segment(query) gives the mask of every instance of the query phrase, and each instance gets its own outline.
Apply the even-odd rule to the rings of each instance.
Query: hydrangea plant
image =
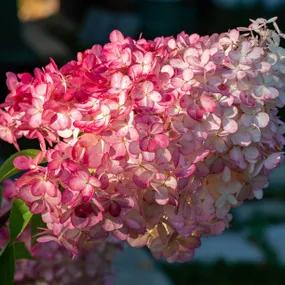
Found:
[[[284,140],[285,126],[278,116],[278,109],[285,105],[285,51],[280,45],[280,38],[284,37],[276,23],[276,18],[254,20],[247,28],[237,28],[224,33],[207,36],[189,35],[183,32],[175,37],[160,37],[150,41],[142,38],[134,40],[115,30],[110,34],[110,42],[103,46],[95,45],[90,49],[78,53],[77,58],[59,68],[53,60],[43,68],[36,68],[33,75],[28,73],[7,73],[7,86],[10,91],[0,109],[0,138],[12,144],[20,151],[17,140],[23,137],[38,140],[40,149],[20,152],[3,165],[0,172],[0,177],[7,179],[17,172],[21,172],[19,178],[5,181],[3,192],[6,200],[14,200],[9,221],[10,241],[2,252],[8,256],[15,251],[15,243],[30,222],[32,215],[40,215],[44,225],[37,232],[35,245],[53,242],[65,248],[74,256],[80,255],[87,246],[103,248],[106,243],[124,242],[134,247],[147,247],[155,257],[165,259],[169,262],[183,262],[191,259],[203,236],[220,234],[228,227],[231,220],[230,210],[248,199],[261,199],[271,171],[281,163]],[[274,29],[267,28],[272,24]]]

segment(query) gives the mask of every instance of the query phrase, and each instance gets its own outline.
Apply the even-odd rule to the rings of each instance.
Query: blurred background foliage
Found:
[[[285,0],[80,0],[0,0],[0,103],[4,100],[7,93],[5,85],[5,71],[19,72],[26,71],[32,71],[34,67],[46,64],[50,56],[54,58],[60,65],[75,56],[77,51],[84,49],[95,43],[105,43],[108,39],[108,35],[114,28],[119,29],[127,35],[137,38],[142,34],[145,38],[152,38],[156,36],[177,34],[183,30],[189,33],[194,32],[205,34],[224,31],[237,26],[247,26],[250,18],[279,16],[278,25],[285,30]],[[285,284],[285,181],[284,177],[285,167],[278,170],[273,176],[271,185],[265,194],[265,198],[262,202],[250,201],[235,211],[231,229],[221,237],[206,240],[193,262],[181,265],[177,264],[171,265],[164,263],[156,264],[169,278],[173,284],[182,285],[186,284],[209,285]],[[0,141],[0,160],[6,158],[15,151],[12,147]],[[37,147],[29,142],[21,141],[21,147]]]

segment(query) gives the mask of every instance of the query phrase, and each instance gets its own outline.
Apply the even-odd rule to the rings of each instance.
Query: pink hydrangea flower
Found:
[[[0,138],[17,146],[17,138],[39,139],[42,152],[37,160],[19,156],[14,162],[16,167],[27,172],[16,180],[14,186],[9,186],[15,196],[24,200],[33,212],[41,214],[47,226],[40,241],[55,240],[76,254],[86,243],[111,240],[125,241],[134,246],[147,246],[155,256],[170,261],[185,261],[191,259],[203,236],[219,234],[229,226],[231,208],[239,205],[247,199],[262,197],[263,188],[267,186],[269,173],[281,163],[283,153],[285,126],[278,116],[278,109],[285,105],[285,72],[284,49],[279,46],[280,32],[268,29],[268,25],[276,20],[258,20],[247,28],[206,36],[180,34],[175,37],[162,37],[151,40],[128,38],[118,31],[113,31],[110,36],[110,42],[103,46],[96,45],[78,54],[77,58],[59,69],[53,61],[42,69],[36,69],[33,75],[7,73],[8,95],[0,110]],[[41,159],[45,159],[46,165],[40,165]]]

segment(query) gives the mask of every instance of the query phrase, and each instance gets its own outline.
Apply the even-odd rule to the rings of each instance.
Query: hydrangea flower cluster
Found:
[[[40,231],[39,225],[33,224],[25,229],[17,239],[15,244],[22,244],[29,251],[31,259],[26,259],[27,257],[23,255],[23,251],[17,256],[15,266],[14,285],[76,285],[80,284],[91,285],[113,285],[114,273],[112,266],[112,261],[117,252],[121,249],[120,243],[101,243],[91,247],[86,248],[79,253],[76,257],[71,258],[70,253],[63,247],[59,243],[52,241],[45,243],[35,243],[36,232]],[[9,242],[10,238],[8,222],[0,226],[0,252],[2,252]],[[8,211],[11,207],[11,192],[5,190],[0,205],[0,217]]]
[[[112,285],[112,278],[111,262],[116,249],[112,244],[103,244],[95,248],[96,249],[82,251],[75,259],[71,259],[69,254],[58,243],[52,242],[47,243],[38,243],[31,247],[29,246],[33,259],[17,260],[16,265],[16,272],[14,280],[14,285],[74,285],[78,284],[93,285]],[[0,228],[0,250],[8,240],[8,230],[5,228]],[[21,238],[25,241],[26,245],[30,245],[30,234],[27,230]]]
[[[5,187],[12,195],[25,201],[33,213],[41,214],[47,228],[39,238],[39,242],[56,241],[77,255],[79,249],[89,244],[113,240],[125,241],[132,246],[147,246],[156,258],[164,258],[168,261],[186,261],[192,258],[202,236],[219,234],[225,230],[231,219],[230,210],[249,198],[262,198],[262,189],[267,186],[269,173],[281,162],[284,140],[285,125],[278,117],[278,108],[285,106],[285,50],[279,46],[281,34],[274,20],[257,19],[248,27],[209,36],[189,35],[183,32],[176,37],[160,37],[153,40],[132,39],[117,31],[111,33],[109,42],[103,46],[95,45],[90,49],[79,53],[76,58],[59,69],[53,60],[45,68],[34,70],[34,75],[7,73],[7,85],[10,91],[0,111],[0,137],[18,147],[17,140],[22,137],[40,140],[41,153],[34,159],[23,156],[15,159],[14,166],[26,172],[14,182]],[[268,23],[273,23],[276,30],[268,29]]]
[[[109,285],[113,284],[112,277],[111,263],[113,258],[113,249],[110,244],[106,244],[99,246],[95,249],[82,251],[74,261],[67,252],[55,242],[50,242],[43,244],[36,244],[32,249],[34,260],[23,260],[17,261],[15,280],[15,285],[75,285],[79,284],[92,285]]]

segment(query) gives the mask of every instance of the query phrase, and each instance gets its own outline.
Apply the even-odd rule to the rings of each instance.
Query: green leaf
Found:
[[[0,257],[0,285],[13,285],[15,268],[15,261],[14,246],[10,244],[9,245],[8,244]]]
[[[41,228],[46,228],[46,224],[42,221],[42,218],[40,214],[36,214],[38,215],[33,215],[31,222],[31,228],[32,236],[36,235],[37,234],[41,231]]]
[[[25,203],[22,200],[18,199],[14,200],[11,211],[10,216],[9,222],[10,238],[11,241],[15,241],[17,237],[21,234],[28,224],[31,218],[32,218],[32,214],[29,210]]]
[[[33,259],[33,258],[27,248],[23,242],[16,242],[14,245],[14,250],[15,258],[16,260],[23,259]]]
[[[18,156],[22,155],[27,156],[34,158],[40,151],[36,149],[26,149],[28,150],[23,150],[18,152],[11,156],[5,161],[1,164],[0,169],[0,182],[1,182],[6,179],[11,177],[20,172],[20,170],[16,169],[13,164],[14,159]]]
[[[38,215],[33,215],[32,219],[31,220],[31,225],[32,241],[31,240],[32,244],[33,245],[37,243],[37,238],[38,238],[37,234],[42,231],[43,228],[46,228],[46,224],[42,221],[42,219],[41,215],[37,214]]]

